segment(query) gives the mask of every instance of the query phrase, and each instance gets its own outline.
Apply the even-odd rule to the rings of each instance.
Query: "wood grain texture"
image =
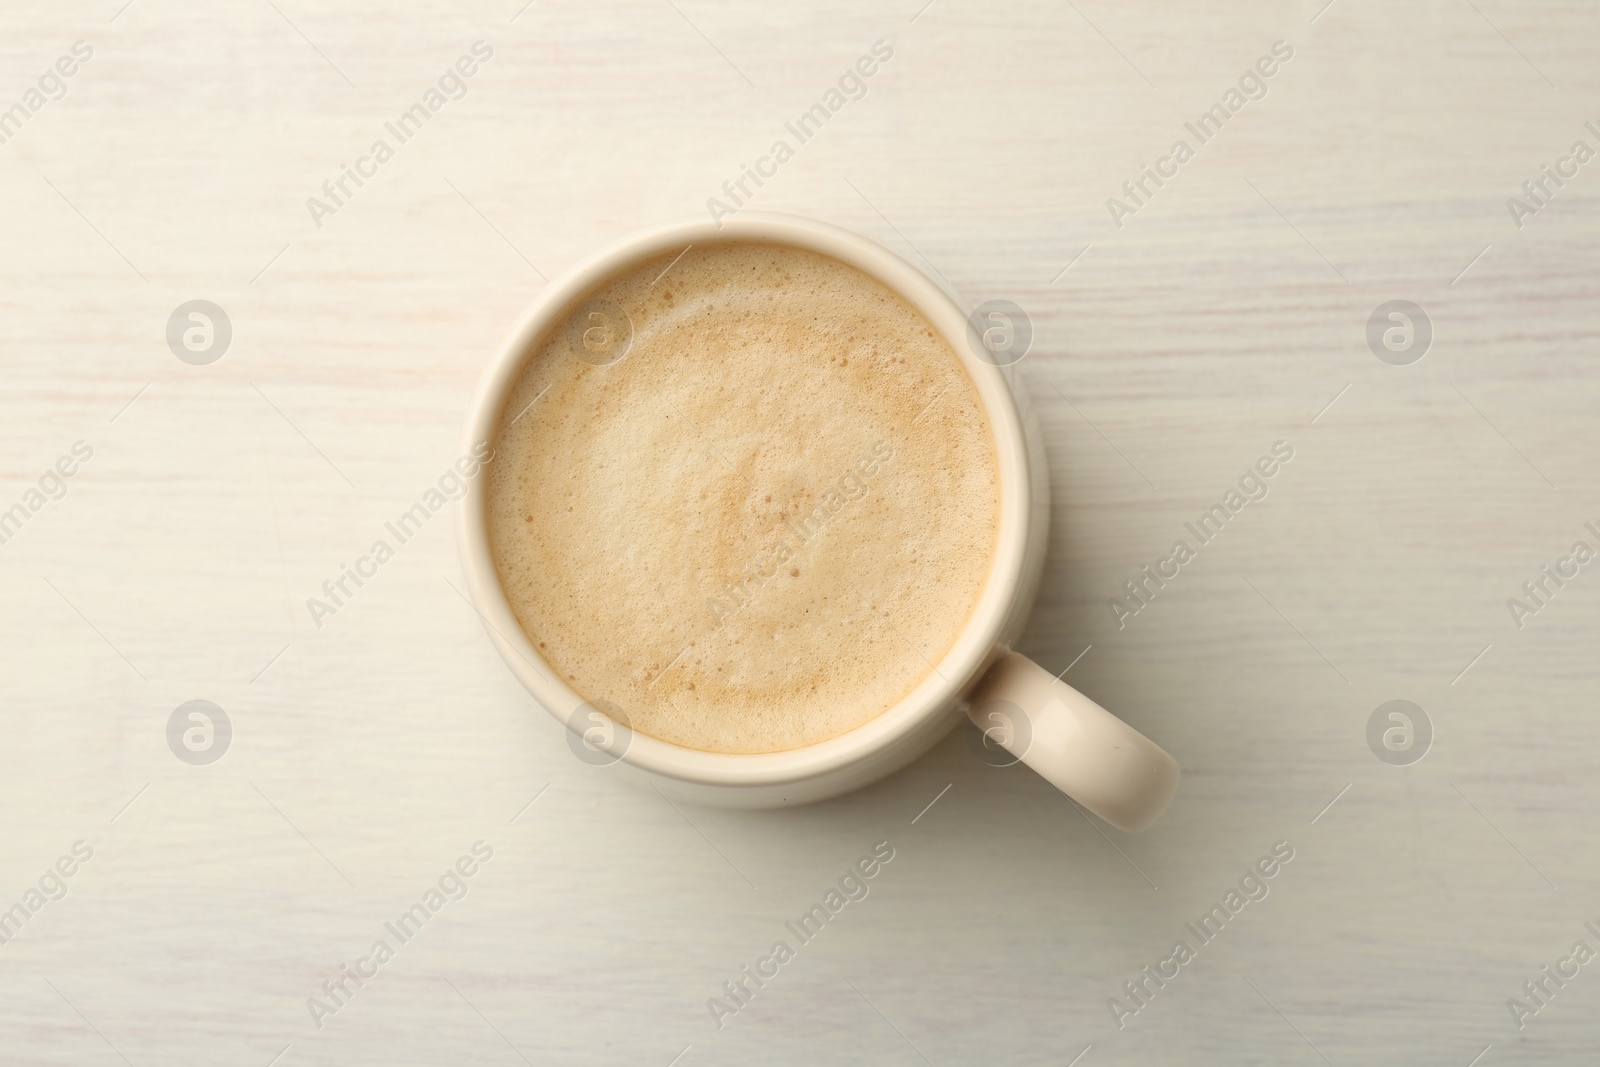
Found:
[[[95,855],[0,948],[4,1060],[30,1064],[834,1063],[1137,1064],[1585,1064],[1600,1040],[1600,977],[1587,966],[1518,1030],[1506,1002],[1600,926],[1600,862],[1595,855],[1600,574],[1587,566],[1518,630],[1505,602],[1600,523],[1600,161],[1588,163],[1518,228],[1506,202],[1600,125],[1600,10],[1576,0],[1234,5],[935,3],[348,3],[80,0],[0,12],[0,110],[19,102],[76,40],[94,55],[0,147],[0,510],[18,502],[77,440],[95,454],[0,550],[5,745],[0,745],[0,908],[11,907],[80,839]],[[1022,650],[1067,679],[1162,743],[1187,771],[1171,814],[1137,839],[1094,824],[1028,771],[981,765],[957,734],[905,772],[849,798],[777,814],[678,809],[581,764],[500,664],[460,595],[450,520],[439,515],[320,629],[304,605],[452,463],[467,400],[490,351],[533,293],[590,249],[646,224],[699,212],[880,38],[896,53],[751,202],[825,219],[880,239],[975,303],[1011,298],[1030,312],[1038,339],[1022,368],[1048,440],[1055,498],[1047,581]],[[1295,458],[1123,629],[1105,604],[1280,439]],[[705,1006],[881,839],[895,860],[720,1031]],[[306,1004],[481,839],[495,856],[320,1029]],[[1119,1030],[1106,1006],[1280,840],[1295,858]],[[1106,205],[1280,39],[1294,56],[1119,229]],[[480,39],[494,57],[319,228],[306,205]],[[1367,749],[1368,716],[1396,697],[1425,708],[1436,737],[1421,763],[1392,768]],[[167,749],[168,716],[197,697],[227,709],[235,737],[221,762],[192,768]],[[1422,305],[1436,334],[1421,362],[1391,367],[1367,349],[1367,317],[1393,298]],[[234,331],[222,360],[191,367],[167,349],[167,317],[193,298],[221,305]]]

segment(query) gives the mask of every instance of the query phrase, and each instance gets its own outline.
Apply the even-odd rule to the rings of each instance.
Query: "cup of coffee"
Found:
[[[468,592],[496,649],[537,702],[562,723],[579,758],[643,777],[668,797],[724,806],[765,807],[821,800],[873,782],[924,754],[967,714],[976,746],[989,763],[1023,762],[1117,828],[1138,832],[1166,810],[1180,773],[1167,752],[1009,647],[1018,638],[1040,584],[1049,515],[1043,439],[1008,366],[1024,354],[1028,331],[1013,305],[985,305],[970,317],[923,273],[871,240],[804,218],[744,212],[733,219],[664,224],[605,247],[546,288],[514,328],[485,374],[467,420],[467,448],[493,455],[462,501],[460,541]]]

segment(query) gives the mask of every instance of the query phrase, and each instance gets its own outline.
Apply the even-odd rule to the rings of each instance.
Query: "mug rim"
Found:
[[[590,254],[539,292],[499,345],[482,376],[468,411],[464,449],[495,440],[508,397],[535,347],[572,306],[642,260],[688,245],[715,243],[771,243],[821,253],[860,270],[908,302],[938,331],[975,384],[996,451],[1000,496],[995,548],[980,594],[957,638],[921,680],[892,706],[846,733],[799,748],[763,753],[719,753],[689,748],[630,728],[618,758],[631,766],[669,779],[715,786],[767,786],[802,781],[838,772],[914,740],[937,716],[954,713],[957,701],[993,659],[1023,576],[1032,503],[1024,425],[1015,395],[998,365],[979,358],[974,350],[977,335],[955,297],[898,254],[857,233],[810,218],[770,212],[743,212],[719,221],[695,217],[661,223],[614,240]],[[458,513],[458,539],[468,594],[498,652],[522,685],[562,727],[590,700],[570,687],[540,655],[512,611],[496,570],[487,532],[487,477],[472,478]]]

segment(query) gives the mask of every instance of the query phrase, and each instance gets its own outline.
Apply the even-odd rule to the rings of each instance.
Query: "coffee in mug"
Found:
[[[966,626],[995,558],[1001,498],[996,446],[976,386],[943,336],[905,299],[865,272],[820,252],[776,243],[731,241],[696,245],[639,260],[582,296],[532,346],[501,412],[485,489],[485,522],[492,561],[510,608],[538,654],[573,690],[647,735],[688,748],[728,754],[772,753],[812,745],[856,729],[892,707],[929,676]]]

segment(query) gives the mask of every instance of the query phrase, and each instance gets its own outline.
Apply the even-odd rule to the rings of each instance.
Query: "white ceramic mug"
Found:
[[[943,335],[974,381],[994,436],[1001,482],[998,545],[984,586],[964,630],[926,678],[895,705],[853,731],[803,748],[763,754],[728,754],[694,750],[629,730],[587,703],[548,666],[520,627],[500,585],[488,544],[484,478],[475,479],[462,503],[459,533],[465,579],[488,634],[515,675],[545,709],[583,739],[573,750],[642,774],[665,795],[720,806],[767,807],[821,800],[866,785],[906,765],[931,748],[968,713],[989,741],[995,741],[1107,822],[1131,833],[1145,828],[1164,812],[1180,778],[1176,762],[1154,743],[1026,658],[1012,651],[1038,590],[1045,552],[1049,507],[1044,448],[1024,390],[1011,387],[1010,355],[995,356],[955,300],[918,269],[877,244],[839,228],[799,217],[745,212],[719,223],[696,219],[657,226],[614,243],[587,258],[541,292],[505,341],[481,382],[466,423],[467,449],[493,439],[526,357],[595,290],[642,259],[716,241],[775,243],[822,253],[857,268],[902,296]]]

